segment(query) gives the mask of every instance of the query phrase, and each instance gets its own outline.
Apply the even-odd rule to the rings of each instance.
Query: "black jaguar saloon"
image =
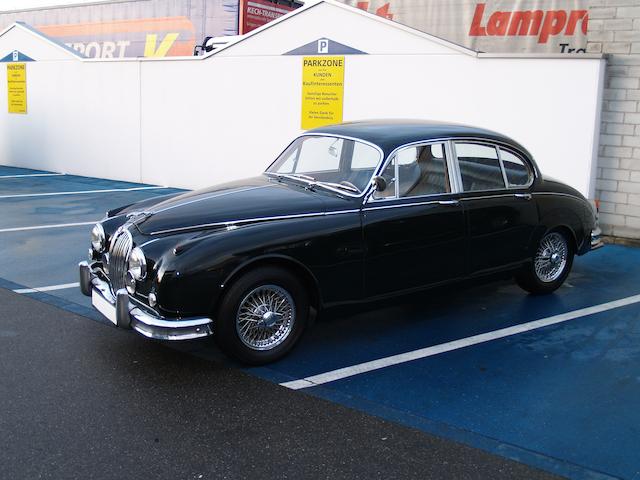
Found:
[[[468,126],[428,122],[391,120],[346,123],[312,130],[295,139],[262,175],[193,192],[154,198],[110,211],[92,230],[89,260],[80,264],[81,290],[109,321],[153,339],[178,340],[212,336],[225,353],[247,364],[265,364],[284,356],[299,341],[311,316],[327,308],[405,294],[460,281],[500,274],[512,275],[522,288],[536,295],[555,291],[568,276],[574,257],[601,246],[594,208],[576,189],[542,175],[532,156],[518,143],[498,133]]]

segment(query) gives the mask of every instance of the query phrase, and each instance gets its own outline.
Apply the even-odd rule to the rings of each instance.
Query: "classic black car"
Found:
[[[466,279],[479,278],[499,272],[513,273],[519,285],[533,294],[551,293],[565,281],[575,257],[601,246],[593,207],[577,190],[542,175],[528,150],[501,134],[473,127],[417,121],[371,121],[339,124],[310,131],[293,141],[261,176],[182,194],[154,198],[111,211],[92,230],[89,262],[80,263],[81,290],[99,311],[119,327],[133,329],[147,337],[166,340],[190,339],[212,335],[226,353],[246,363],[263,364],[282,357],[299,339],[313,313],[330,307],[403,294]]]

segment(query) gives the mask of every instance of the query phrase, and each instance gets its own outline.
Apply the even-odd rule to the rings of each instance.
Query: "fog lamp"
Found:
[[[131,273],[132,272],[127,272],[126,276],[125,277],[125,282],[126,288],[129,294],[133,295],[135,293],[136,289],[136,281],[133,277]]]

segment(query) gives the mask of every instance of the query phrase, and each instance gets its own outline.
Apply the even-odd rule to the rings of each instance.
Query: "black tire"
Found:
[[[309,312],[308,295],[301,281],[288,270],[270,266],[257,268],[246,273],[233,283],[223,298],[217,313],[214,328],[214,337],[220,349],[229,356],[249,365],[262,365],[280,359],[292,349],[304,331],[308,322]],[[283,314],[267,307],[267,303],[260,301],[258,308],[250,307],[252,300],[256,300],[261,295],[273,295]],[[266,336],[275,331],[273,335],[264,340],[265,344],[252,346],[248,344],[259,342],[250,337],[250,333],[262,335],[249,323],[260,323]],[[279,315],[272,326],[265,326],[267,321],[259,315]],[[243,335],[239,332],[248,328],[248,333]],[[242,306],[244,314],[239,316],[239,310]],[[238,321],[239,317],[245,319],[244,323]],[[291,319],[289,326],[283,325]],[[282,322],[283,326],[278,326],[278,322]],[[270,340],[273,345],[269,345]]]
[[[536,248],[533,261],[524,266],[516,275],[515,279],[518,285],[526,291],[536,295],[548,294],[559,288],[564,282],[571,271],[575,250],[572,241],[565,232],[556,230],[549,232],[542,237]],[[566,249],[566,254],[564,259],[564,263],[560,271],[553,275],[549,275],[545,278],[544,272],[536,269],[536,260],[545,261],[546,257],[545,253],[550,252],[562,254],[562,248],[556,251],[545,247],[549,245],[548,241],[551,240],[555,243],[561,239]],[[549,257],[549,268],[553,268],[551,265],[551,257]]]

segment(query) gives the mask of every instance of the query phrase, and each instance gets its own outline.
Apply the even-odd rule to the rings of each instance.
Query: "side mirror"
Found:
[[[387,187],[387,183],[385,179],[381,176],[374,176],[372,180],[372,181],[374,188],[377,192],[381,192],[385,190]]]

